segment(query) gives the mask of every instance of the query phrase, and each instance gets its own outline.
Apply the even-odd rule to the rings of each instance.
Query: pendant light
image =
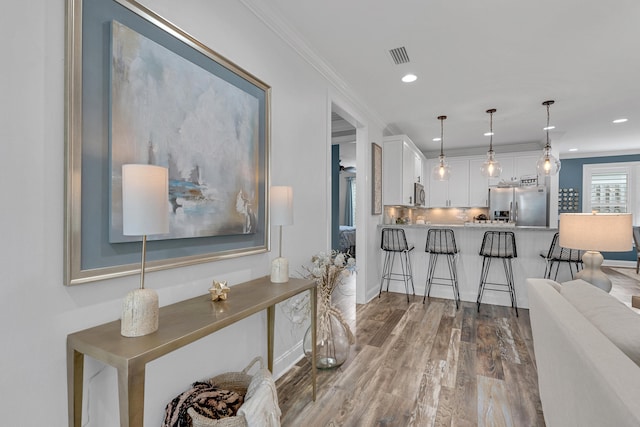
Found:
[[[432,172],[432,176],[434,180],[441,181],[448,181],[450,176],[450,168],[446,161],[443,149],[443,123],[447,116],[437,116],[441,123],[441,136],[440,140],[441,144],[441,149],[438,164],[433,168]]]
[[[546,132],[546,144],[543,150],[543,153],[537,163],[538,176],[543,176],[556,175],[560,171],[561,163],[559,159],[555,158],[551,152],[551,148],[549,135],[550,125],[549,114],[550,105],[554,104],[553,100],[543,101],[542,105],[546,106],[547,112],[547,124],[545,128]]]
[[[493,133],[492,121],[493,115],[496,111],[496,109],[490,109],[485,112],[490,113],[490,145],[486,161],[482,164],[481,169],[481,174],[486,177],[491,178],[495,178],[499,177],[502,171],[502,167],[499,161],[495,159],[492,145]]]

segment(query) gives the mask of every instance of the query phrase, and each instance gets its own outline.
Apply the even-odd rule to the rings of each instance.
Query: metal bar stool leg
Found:
[[[455,262],[455,255],[451,254],[447,254],[447,259],[451,280],[452,282],[453,294],[456,304],[456,309],[460,308],[459,307],[460,299],[459,294],[457,276],[457,272]]]
[[[411,261],[410,256],[410,251],[406,251],[405,253],[406,255],[406,259],[408,268],[408,272],[409,276],[408,277],[411,284],[412,294],[414,297],[415,295],[415,289],[413,279],[413,274]]]
[[[512,306],[515,310],[517,318],[518,316],[518,311],[516,293],[515,289],[515,285],[513,273],[512,260],[511,258],[507,258],[503,260],[505,270],[505,274],[507,281],[512,302]]]
[[[407,302],[409,302],[409,280],[408,275],[410,272],[410,267],[408,255],[408,252],[403,252],[400,256],[400,260],[403,278],[403,281],[405,286],[405,290],[407,298]]]
[[[385,280],[389,277],[390,271],[391,252],[385,252],[385,256],[383,264],[383,268],[380,286],[379,298],[380,297],[382,292]],[[388,279],[387,282],[387,291],[388,289]]]
[[[560,262],[556,262],[556,271],[554,276],[554,280],[557,280],[557,277],[559,272],[559,268],[561,263]]]
[[[393,266],[395,265],[396,253],[397,252],[391,252],[391,260],[389,268],[389,273],[387,279],[387,283],[386,292],[389,292],[389,288],[391,279],[391,277],[393,274]]]
[[[430,296],[430,291],[433,280],[435,269],[436,263],[437,265],[438,254],[432,252],[429,256],[429,263],[426,283],[425,292],[423,300],[423,305],[426,301],[426,297]]]
[[[545,265],[544,278],[548,279],[550,278],[549,265],[550,263],[548,259],[545,260]]]
[[[482,296],[484,292],[484,288],[486,283],[486,280],[491,262],[491,257],[483,257],[483,263],[480,281],[477,300],[477,311],[479,312]]]

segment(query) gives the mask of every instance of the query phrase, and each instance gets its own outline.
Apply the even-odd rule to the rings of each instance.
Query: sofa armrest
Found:
[[[540,395],[546,424],[551,427],[582,426],[640,426],[640,368],[634,363],[588,321],[555,289],[544,279],[527,279],[531,323],[537,367]]]

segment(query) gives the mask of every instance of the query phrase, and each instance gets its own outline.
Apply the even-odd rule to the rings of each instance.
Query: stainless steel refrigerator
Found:
[[[489,207],[490,219],[513,222],[518,226],[548,226],[549,220],[549,200],[547,187],[543,186],[531,186],[527,187],[511,187],[507,188],[491,187],[489,190]]]

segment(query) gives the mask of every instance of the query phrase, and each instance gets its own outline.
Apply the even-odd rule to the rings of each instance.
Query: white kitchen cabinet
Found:
[[[499,177],[488,178],[488,186],[497,186],[501,181],[508,182],[518,179],[515,172],[514,163],[514,158],[513,154],[498,154],[494,157],[499,161],[502,168],[502,171]]]
[[[412,205],[414,202],[414,193],[413,189],[415,180],[415,153],[405,140],[402,145],[403,152],[402,175],[402,190],[403,188],[402,204],[407,205]]]
[[[523,176],[537,176],[537,161],[541,156],[542,152],[537,152],[533,153],[528,153],[516,154],[514,157],[514,167],[516,175],[519,179]],[[542,181],[540,184],[544,184]]]
[[[415,182],[423,184],[427,181],[424,179],[423,170],[425,161],[423,161],[424,155],[418,153],[414,153],[414,178]]]
[[[481,168],[486,159],[484,156],[483,157],[473,158],[469,160],[469,207],[488,207],[488,197],[489,179],[481,174]]]
[[[521,177],[533,175],[537,177],[537,172],[536,165],[541,153],[535,152],[513,152],[515,153],[496,154],[496,159],[500,161],[502,168],[502,172],[499,178],[489,178],[489,186],[497,186],[500,181],[508,182],[513,181],[518,181],[519,183]]]
[[[429,183],[429,207],[469,207],[469,159],[462,159],[448,158],[447,161],[451,170],[449,181],[439,181],[434,179],[430,179]],[[429,173],[438,164],[439,159],[431,159],[429,162]]]
[[[451,175],[449,181],[443,182],[430,179],[429,184],[424,186],[428,189],[429,207],[439,208],[444,207],[488,207],[488,187],[496,186],[502,181],[506,182],[519,181],[523,176],[536,175],[536,163],[541,153],[537,152],[518,152],[497,154],[496,159],[500,161],[502,168],[500,178],[487,178],[482,176],[480,172],[481,167],[486,159],[485,155],[457,157],[448,157],[447,160],[451,168]],[[430,159],[424,168],[425,176],[430,178],[432,168],[438,164],[438,159]],[[549,190],[553,192],[553,187]],[[544,181],[539,182],[543,185]]]
[[[397,135],[383,138],[383,205],[396,205],[413,206],[415,202],[414,197],[414,184],[417,182],[424,183],[423,170],[423,165],[426,161],[422,153],[406,135]]]

